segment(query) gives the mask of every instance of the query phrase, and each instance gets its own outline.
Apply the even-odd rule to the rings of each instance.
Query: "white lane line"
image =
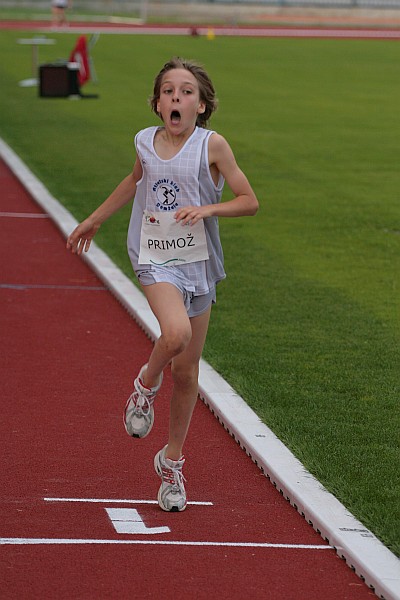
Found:
[[[90,503],[113,504],[111,503],[120,504],[132,504],[137,505],[150,504],[154,505],[158,504],[157,500],[133,499],[109,499],[87,498],[57,498],[45,497],[43,501],[50,502],[75,502]],[[188,505],[207,506],[213,506],[213,502],[201,501],[189,501]]]
[[[0,538],[0,545],[57,545],[98,544],[147,545],[184,546],[223,547],[246,548],[292,549],[309,550],[333,550],[333,546],[325,545],[289,544],[259,543],[255,542],[218,542],[206,541],[144,540],[86,539],[52,538]]]
[[[8,218],[27,218],[48,219],[49,215],[48,214],[36,213],[27,213],[7,212],[0,212],[0,219],[1,217]]]
[[[33,289],[41,289],[64,290],[94,291],[107,291],[107,288],[103,286],[78,285],[38,284],[29,284],[17,283],[13,284],[9,283],[0,283],[0,289],[26,290]]]

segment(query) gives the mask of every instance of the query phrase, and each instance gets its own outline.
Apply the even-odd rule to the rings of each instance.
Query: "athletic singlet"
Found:
[[[221,175],[217,186],[212,179],[208,162],[208,139],[215,132],[197,127],[182,148],[172,159],[166,160],[161,159],[154,150],[154,136],[160,128],[155,126],[140,131],[134,139],[138,158],[142,164],[143,174],[137,186],[128,233],[128,252],[134,270],[137,276],[144,272],[150,272],[156,282],[164,281],[173,282],[174,278],[178,279],[184,288],[196,295],[203,295],[214,289],[216,284],[225,277],[223,254],[219,233],[218,217],[209,217],[204,220],[209,259],[186,264],[162,267],[151,265],[138,264],[143,213],[146,210],[157,212],[170,212],[178,210],[180,206],[195,205],[204,205],[220,202],[224,184],[224,179]]]

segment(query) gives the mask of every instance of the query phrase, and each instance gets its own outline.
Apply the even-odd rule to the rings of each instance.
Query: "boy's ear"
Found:
[[[204,102],[200,102],[198,110],[198,114],[203,114],[205,112],[206,108],[206,106]]]

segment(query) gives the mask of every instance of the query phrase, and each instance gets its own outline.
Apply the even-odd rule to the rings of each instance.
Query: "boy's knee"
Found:
[[[194,364],[182,364],[178,362],[173,361],[171,367],[171,372],[174,383],[180,386],[191,386],[197,384],[198,381],[199,369],[198,363]]]
[[[191,328],[183,328],[181,329],[176,329],[163,335],[165,345],[168,353],[174,356],[176,356],[185,350],[191,339]]]

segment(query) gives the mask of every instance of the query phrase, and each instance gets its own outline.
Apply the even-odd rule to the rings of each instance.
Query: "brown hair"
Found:
[[[186,69],[195,77],[199,85],[200,99],[205,105],[205,111],[197,116],[196,126],[205,128],[212,114],[217,109],[217,102],[215,90],[210,78],[203,67],[193,61],[175,57],[165,64],[154,80],[153,94],[149,100],[152,111],[160,117],[161,117],[157,110],[157,103],[160,97],[160,89],[163,76],[169,71],[173,69]]]

